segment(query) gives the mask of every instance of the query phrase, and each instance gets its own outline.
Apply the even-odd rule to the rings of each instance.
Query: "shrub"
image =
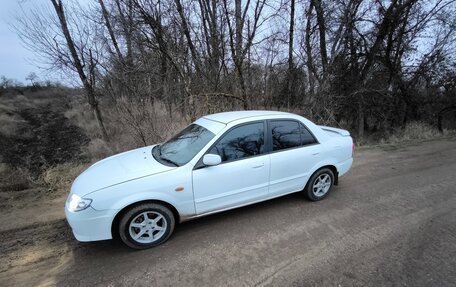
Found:
[[[443,133],[439,132],[437,128],[428,124],[421,122],[408,122],[404,128],[396,130],[389,136],[380,140],[380,144],[391,143],[393,144],[407,141],[416,140],[426,140],[444,137],[455,135],[455,131],[445,130],[444,129]]]
[[[4,163],[0,163],[0,191],[17,191],[27,189],[34,185],[34,181],[29,171],[25,168],[15,168],[8,165]]]
[[[85,156],[92,162],[99,160],[113,154],[112,150],[104,140],[97,138],[95,138],[89,142],[89,144],[82,149]]]
[[[40,178],[42,182],[48,186],[52,190],[56,191],[69,192],[72,183],[78,175],[82,173],[88,166],[87,164],[66,163],[64,164],[60,164],[52,167],[43,172]]]

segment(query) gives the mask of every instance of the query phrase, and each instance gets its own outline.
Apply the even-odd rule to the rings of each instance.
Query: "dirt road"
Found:
[[[340,180],[340,184],[326,200],[312,204],[297,194],[181,224],[167,243],[154,249],[142,251],[132,251],[113,241],[82,244],[74,240],[65,222],[61,217],[45,222],[39,220],[40,214],[14,229],[0,228],[0,286],[30,286],[49,285],[72,286],[218,286],[222,285],[235,286],[399,286],[456,286],[456,140],[439,140],[392,149],[373,149],[357,152],[355,167]],[[62,208],[59,202],[42,202],[51,209]]]

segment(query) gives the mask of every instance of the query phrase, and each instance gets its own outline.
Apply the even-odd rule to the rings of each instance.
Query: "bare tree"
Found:
[[[289,36],[288,59],[288,65],[287,88],[287,108],[290,109],[290,98],[294,98],[294,74],[293,51],[294,34],[295,8],[295,0],[291,0],[290,3],[290,11]]]
[[[101,133],[104,139],[108,142],[108,135],[105,127],[97,98],[96,86],[97,60],[97,47],[90,47],[90,41],[95,32],[90,26],[82,26],[88,22],[78,21],[74,21],[75,14],[70,16],[71,23],[69,23],[65,7],[61,0],[50,0],[55,14],[50,16],[43,10],[38,8],[34,11],[24,12],[15,25],[16,30],[23,41],[29,49],[37,53],[43,57],[51,67],[58,67],[76,72],[84,88],[88,102],[93,111]],[[73,34],[68,27],[71,25]],[[82,10],[78,5],[76,8]],[[74,37],[78,37],[77,42]]]
[[[448,106],[455,106],[447,93],[439,92],[446,87],[437,78],[443,68],[452,71],[456,65],[451,57],[456,51],[456,21],[454,17],[456,0],[396,0],[386,1],[364,0],[297,0],[278,1],[252,0],[97,0],[96,4],[85,7],[60,0],[51,0],[54,12],[49,18],[44,12],[31,11],[26,18],[19,19],[20,34],[25,41],[50,67],[72,71],[77,74],[100,126],[104,130],[97,99],[100,94],[104,94],[121,119],[142,145],[158,137],[156,107],[164,105],[168,117],[173,118],[178,110],[186,120],[194,119],[200,114],[234,109],[269,108],[273,107],[296,111],[323,123],[340,125],[353,130],[362,138],[367,133],[403,126],[408,121],[435,118],[434,114]],[[446,94],[440,98],[431,95]],[[86,16],[76,18],[78,13]]]
[[[225,20],[228,27],[229,44],[231,52],[231,56],[234,64],[241,91],[241,96],[243,100],[243,105],[244,109],[249,109],[249,101],[247,91],[244,69],[245,69],[244,64],[247,54],[252,47],[254,38],[255,38],[258,28],[264,23],[261,18],[266,2],[265,0],[259,0],[254,3],[252,20],[248,22],[250,23],[245,37],[244,34],[244,28],[246,24],[248,11],[251,9],[249,0],[242,8],[242,0],[235,0],[234,15],[234,28],[233,25],[233,12],[229,5],[228,0],[223,0]],[[246,40],[244,44],[244,36]]]
[[[38,83],[37,82],[38,77],[35,72],[30,72],[25,79],[30,82],[31,85],[34,86]]]

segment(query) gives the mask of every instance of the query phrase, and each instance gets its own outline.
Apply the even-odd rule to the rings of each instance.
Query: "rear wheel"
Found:
[[[119,223],[119,234],[122,241],[129,247],[137,249],[144,249],[154,247],[166,241],[173,232],[175,224],[175,219],[173,213],[166,207],[160,204],[154,204],[143,204],[133,207],[123,215]]]
[[[331,169],[327,168],[322,168],[314,173],[309,180],[304,190],[305,194],[308,199],[312,201],[316,201],[324,199],[328,195],[332,188],[334,183],[334,174]]]

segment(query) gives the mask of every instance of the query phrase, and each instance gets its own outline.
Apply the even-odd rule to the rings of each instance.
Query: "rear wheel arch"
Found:
[[[336,166],[332,165],[325,165],[320,167],[316,170],[309,176],[307,181],[304,187],[304,189],[306,189],[309,183],[311,177],[316,173],[322,169],[326,168],[330,169],[333,173],[334,177],[334,185],[338,185],[338,172]]]
[[[307,198],[312,201],[318,201],[324,199],[330,192],[337,181],[337,169],[333,166],[327,165],[321,167],[314,172],[312,174],[309,178],[307,183],[302,191]],[[313,190],[317,187],[317,191]]]
[[[142,204],[146,204],[150,203],[159,204],[164,206],[170,209],[174,216],[176,223],[176,224],[180,222],[180,217],[179,213],[175,207],[171,204],[167,202],[159,200],[142,200],[130,204],[122,208],[116,215],[113,220],[111,224],[111,232],[112,238],[119,239],[119,224],[122,217],[130,209]]]
[[[338,172],[336,166],[332,165],[326,165],[321,167],[316,171],[315,172],[324,168],[328,168],[329,169],[333,172],[334,176],[334,185],[338,185]]]

